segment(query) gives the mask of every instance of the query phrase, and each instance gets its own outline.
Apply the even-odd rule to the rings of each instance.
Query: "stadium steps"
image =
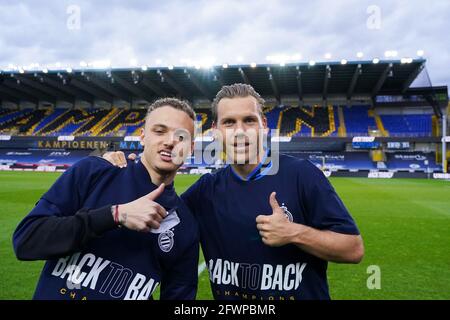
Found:
[[[334,108],[332,105],[328,105],[327,108],[328,109],[329,123],[330,128],[325,133],[321,135],[321,137],[325,137],[329,136],[334,132],[336,131],[336,125],[334,113]]]
[[[436,137],[441,136],[440,133],[440,128],[439,119],[435,116],[437,115],[432,115],[431,120],[431,130],[432,136]],[[449,123],[448,121],[447,124]],[[449,118],[448,120],[450,120]]]
[[[383,150],[371,150],[370,154],[373,162],[382,162],[386,161],[386,156]]]
[[[385,128],[382,121],[380,116],[378,114],[375,109],[369,109],[368,112],[369,116],[373,117],[375,121],[376,125],[378,129],[382,134],[383,137],[388,137],[389,135],[388,131]]]
[[[345,123],[345,119],[343,111],[341,106],[338,106],[338,116],[339,120],[338,135],[340,137],[346,137],[347,135],[346,127]]]
[[[283,111],[284,110],[280,111],[277,124],[276,129],[278,129],[281,134],[281,126],[283,115]]]
[[[387,169],[387,167],[386,163],[387,159],[386,155],[384,151],[380,149],[376,150],[371,150],[370,153],[371,160],[376,164],[376,168],[379,169]]]

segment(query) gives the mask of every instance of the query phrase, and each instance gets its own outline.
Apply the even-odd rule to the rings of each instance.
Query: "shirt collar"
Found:
[[[158,186],[154,184],[151,180],[150,174],[149,173],[147,169],[142,162],[140,158],[139,158],[134,161],[137,166],[139,173],[140,176],[144,177],[156,188],[158,188]],[[164,190],[170,191],[174,191],[174,183],[172,180],[172,183],[168,184],[166,184]]]
[[[231,165],[229,165],[232,173],[235,177],[242,181],[251,181],[260,179],[268,173],[272,166],[272,163],[270,155],[270,149],[267,149],[262,160],[261,161],[247,176],[248,177],[243,178],[235,171]]]

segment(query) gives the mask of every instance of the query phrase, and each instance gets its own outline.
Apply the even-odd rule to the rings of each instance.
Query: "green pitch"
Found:
[[[333,299],[450,299],[450,182],[428,180],[388,179],[333,178],[332,183],[357,222],[365,242],[366,254],[360,265],[342,265],[330,263],[328,276],[331,294]],[[52,173],[18,172],[0,172],[0,299],[27,299],[31,298],[43,262],[20,262],[16,260],[12,250],[11,237],[17,224],[59,175]],[[368,266],[378,266],[381,273],[381,289],[368,289],[367,282],[372,273],[368,273]],[[212,299],[206,269],[200,275],[198,299]],[[193,183],[199,176],[177,176],[176,183],[177,192],[181,193]]]

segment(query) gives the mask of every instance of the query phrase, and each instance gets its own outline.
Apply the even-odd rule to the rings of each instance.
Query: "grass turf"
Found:
[[[450,183],[445,181],[405,179],[396,179],[332,178],[332,183],[357,222],[365,242],[366,254],[363,261],[358,265],[329,264],[328,276],[331,295],[333,299],[450,299]],[[32,296],[43,262],[21,262],[16,260],[12,249],[11,236],[17,224],[59,175],[55,173],[15,172],[0,172],[0,299],[28,299]],[[381,289],[368,289],[367,280],[370,275],[366,270],[374,264],[381,269]],[[206,270],[200,275],[199,284],[198,299],[211,299],[208,275]],[[176,180],[176,188],[179,193],[184,192],[199,176],[179,175]]]

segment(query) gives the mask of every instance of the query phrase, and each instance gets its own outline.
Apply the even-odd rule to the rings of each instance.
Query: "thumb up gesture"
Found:
[[[129,203],[118,205],[118,219],[121,225],[129,229],[137,231],[148,232],[152,229],[158,229],[160,226],[160,222],[164,219],[167,214],[165,209],[159,204],[154,201],[163,193],[165,186],[163,182],[158,188],[147,194]]]
[[[272,213],[268,215],[261,215],[257,216],[256,220],[257,228],[264,244],[275,247],[281,246],[293,242],[291,240],[295,233],[294,223],[291,223],[280,206],[276,198],[276,192],[272,192],[269,197],[269,202],[272,209]]]

